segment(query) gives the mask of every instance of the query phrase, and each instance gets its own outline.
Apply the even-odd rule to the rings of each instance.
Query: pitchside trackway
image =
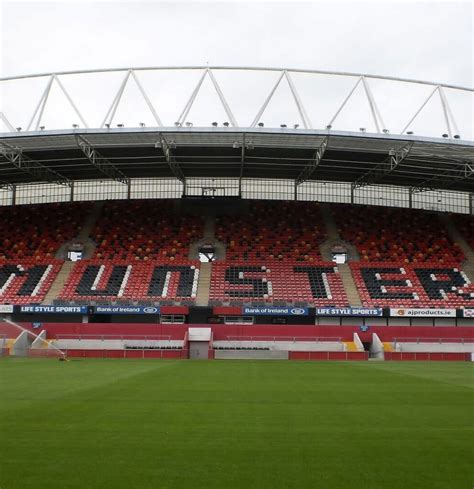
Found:
[[[5,489],[101,489],[232,488],[417,489],[442,489],[471,488],[473,484],[473,365],[469,363],[380,363],[230,362],[78,360],[65,363],[53,360],[2,359],[0,365],[0,488]]]

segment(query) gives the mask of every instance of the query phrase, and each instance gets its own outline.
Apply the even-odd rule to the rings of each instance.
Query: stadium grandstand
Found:
[[[74,355],[145,356],[187,358],[228,358],[401,359],[410,357],[466,359],[473,351],[474,282],[474,143],[460,132],[449,99],[451,93],[473,100],[471,88],[361,74],[278,69],[204,67],[101,70],[124,77],[99,127],[90,127],[66,87],[71,79],[96,72],[70,72],[1,79],[0,83],[18,83],[28,78],[47,84],[26,128],[13,126],[4,107],[0,114],[6,130],[0,134],[0,306],[3,317],[26,328],[13,335],[11,324],[3,334],[4,353],[23,354],[57,353],[57,347]],[[271,72],[277,79],[251,123],[240,126],[217,80],[220,72]],[[176,122],[164,126],[141,80],[149,71],[199,72],[199,80]],[[300,75],[350,78],[355,84],[323,129],[314,129],[293,79]],[[398,135],[387,129],[370,85],[379,81],[426,87],[428,97],[415,109]],[[188,119],[204,80],[210,81],[228,121],[197,126]],[[131,127],[114,120],[128,84],[134,81],[155,122]],[[336,122],[358,87],[363,87],[374,130],[344,131]],[[301,124],[265,124],[265,112],[282,80],[287,81]],[[50,92],[55,85],[78,122],[68,129],[43,126]],[[438,136],[415,134],[410,129],[427,105],[437,97],[442,117]],[[149,337],[159,323],[163,337]],[[34,329],[41,334],[41,341],[27,335]],[[428,338],[441,338],[436,345]]]

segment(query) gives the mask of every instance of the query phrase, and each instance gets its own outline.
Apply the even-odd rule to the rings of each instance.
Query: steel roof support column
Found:
[[[379,119],[382,124],[382,129],[385,129],[385,124],[379,110],[372,93],[370,89],[369,85],[365,77],[362,77],[362,82],[369,104],[370,109],[372,114],[375,125],[378,133],[380,133]]]
[[[285,71],[285,76],[286,78],[294,99],[301,118],[305,129],[312,129],[312,124],[302,103],[292,79],[287,71]]]
[[[456,135],[459,135],[459,130],[455,120],[448,102],[443,89],[440,85],[439,90],[438,90],[443,110],[443,113],[448,133],[449,137],[452,138],[452,134],[450,122],[451,121],[454,127]]]
[[[250,126],[252,128],[256,126],[264,112],[268,104],[273,96],[281,81],[286,71],[282,71],[276,83],[273,87],[263,104],[261,108],[259,110],[253,121]]]
[[[348,101],[354,92],[361,81],[363,77],[359,77],[351,90],[344,100],[343,102],[334,115],[327,125],[330,128],[333,124],[339,114],[345,106]]]
[[[134,70],[133,71],[132,69],[131,74],[136,83],[138,88],[142,95],[156,122],[159,128],[163,126],[162,122],[157,113],[155,109],[137,76]]]
[[[52,85],[54,78],[55,77],[52,77],[48,85],[46,93],[41,107],[37,121],[35,128],[36,132],[39,129],[41,122],[42,117],[48,100]]]
[[[35,130],[39,130],[38,129],[41,119],[51,87],[53,80],[53,74],[49,79],[49,80],[35,110],[29,123],[27,127],[27,131],[29,131],[38,112],[40,109],[40,114],[36,126]]]
[[[9,121],[3,112],[0,112],[0,121],[1,119],[10,131],[11,132],[15,132],[15,129]]]
[[[415,113],[413,116],[401,131],[400,134],[404,134],[407,129],[409,128],[416,118],[426,105],[436,92],[437,91],[439,90],[439,86],[436,86],[426,99]]]
[[[443,115],[445,120],[447,132],[449,136],[450,139],[452,139],[452,132],[448,114],[445,100],[441,92],[440,86],[438,89],[439,97],[440,95],[441,104],[443,111]]]
[[[242,136],[241,158],[240,166],[239,181],[239,197],[242,198],[242,184],[243,174],[245,162],[246,139],[246,137],[245,132]]]
[[[470,215],[474,215],[474,193],[471,193],[469,196],[469,213]]]
[[[103,128],[106,123],[111,124],[124,91],[132,70],[127,70],[126,74],[116,95],[111,105],[108,110],[100,127]]]
[[[54,74],[54,79],[57,83],[60,88],[74,110],[84,126],[84,127],[88,128],[89,127],[87,123],[80,112],[67,91],[66,90],[59,78],[55,75]]]
[[[74,202],[75,181],[71,181],[70,190],[70,194],[69,198],[70,202]]]
[[[13,185],[11,189],[11,206],[16,205],[16,194],[17,186],[15,185]]]
[[[179,124],[183,124],[185,121],[194,102],[197,96],[202,85],[202,84],[207,72],[207,67],[206,69],[199,80],[189,99],[186,104],[177,121]]]
[[[220,87],[211,70],[212,69],[208,69],[207,72],[211,80],[219,98],[228,117],[232,126],[234,127],[238,127],[238,124],[226,100]]]

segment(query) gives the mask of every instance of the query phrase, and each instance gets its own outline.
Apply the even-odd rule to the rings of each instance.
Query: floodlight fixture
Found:
[[[139,122],[139,126],[143,128],[144,126],[145,128],[145,123],[143,122]]]
[[[448,138],[449,137],[448,134],[444,133],[445,134],[442,134],[443,139],[444,138]]]
[[[280,124],[280,127],[283,128],[287,128],[287,125],[285,124]]]
[[[219,126],[218,125],[218,123],[216,122],[212,122],[212,126],[215,127]]]
[[[295,124],[293,125],[294,129],[298,129],[299,128],[299,124]]]
[[[124,126],[124,124],[122,123],[120,123],[118,124],[117,125],[118,128],[123,128]]]
[[[366,128],[362,127],[359,128],[360,132],[366,132]]]
[[[188,121],[188,122],[185,123],[187,127],[193,127],[193,123]]]
[[[407,134],[408,135],[412,135],[415,133],[412,131],[407,131],[406,135]]]
[[[264,123],[263,122],[259,122],[258,125],[260,127],[264,127]]]
[[[18,127],[15,129],[19,132],[21,132],[22,131],[22,127]]]
[[[45,126],[40,126],[40,130],[43,131],[45,128]]]
[[[227,122],[223,122],[223,126],[228,127],[229,127],[229,122],[225,121]]]
[[[79,125],[77,124],[72,124],[72,127],[75,129],[79,128]]]
[[[458,134],[456,134],[452,137],[455,139],[460,139],[460,135]]]
[[[389,130],[385,128],[385,129],[382,130],[384,134],[389,134],[390,131]]]

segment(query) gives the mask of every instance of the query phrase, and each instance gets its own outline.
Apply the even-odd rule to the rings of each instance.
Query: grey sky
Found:
[[[112,67],[175,65],[227,65],[272,66],[363,72],[436,81],[473,87],[474,72],[473,37],[473,3],[469,2],[217,2],[25,2],[0,0],[1,10],[1,76],[40,72]],[[223,76],[218,80],[242,124],[250,121],[275,81],[275,75],[253,81]],[[315,127],[319,127],[342,100],[355,81],[330,81],[313,84],[301,78],[298,85]],[[4,88],[1,108],[14,123],[25,126],[44,87],[44,79],[41,83]],[[163,90],[154,92],[159,83],[151,77],[143,82],[165,123],[171,124],[181,110],[196,80],[196,73],[176,84],[177,95],[162,97]],[[116,90],[120,77],[114,77],[108,87],[86,90],[85,101],[78,103],[96,126]],[[383,85],[374,84],[374,94],[385,112],[384,117],[397,129],[416,107],[401,107],[395,91],[389,98]],[[454,96],[451,102],[460,126],[466,127],[472,138],[472,97],[465,99]],[[210,87],[203,87],[203,104],[196,106],[194,117],[197,122],[214,119],[206,107],[214,96]],[[298,118],[293,109],[284,116],[277,110],[284,97],[275,101],[274,114],[268,114],[269,120],[292,123]],[[421,103],[426,90],[407,95],[407,104]],[[65,83],[75,99],[80,97],[81,83]],[[133,104],[117,117],[139,118]],[[364,114],[360,119],[349,117],[352,128],[366,124]],[[56,124],[53,114],[49,114],[50,128]],[[362,112],[362,105],[354,105],[354,111]],[[168,89],[174,83],[169,79],[165,84]],[[225,117],[217,111],[215,117]],[[368,111],[364,100],[363,111]],[[319,97],[311,93],[318,90]]]

